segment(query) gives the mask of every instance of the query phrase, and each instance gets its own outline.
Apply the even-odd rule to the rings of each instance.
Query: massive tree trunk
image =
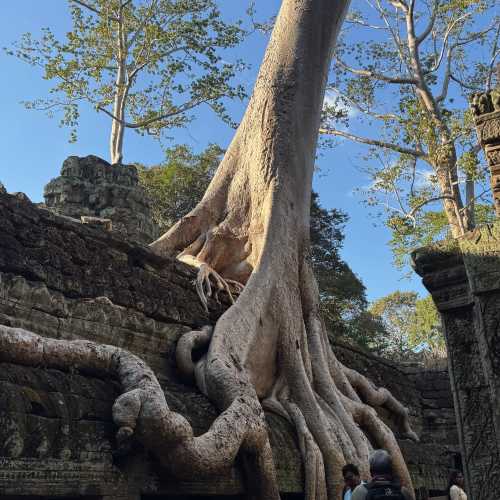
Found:
[[[250,475],[249,497],[261,500],[277,500],[279,495],[263,408],[279,413],[295,425],[304,459],[306,476],[305,497],[309,500],[338,499],[341,489],[341,468],[347,461],[358,464],[365,478],[368,474],[368,454],[374,446],[386,448],[392,455],[395,468],[403,483],[411,488],[410,476],[392,431],[380,419],[372,406],[384,406],[395,414],[408,437],[415,437],[408,424],[408,412],[387,390],[375,388],[365,377],[341,364],[332,353],[319,312],[318,289],[312,273],[309,252],[309,213],[314,154],[327,74],[333,45],[347,7],[347,0],[284,0],[244,119],[201,203],[152,246],[159,254],[173,253],[199,267],[199,292],[202,297],[228,285],[241,294],[214,327],[188,333],[178,342],[177,357],[179,368],[189,376],[222,412],[206,434],[196,437],[186,419],[170,410],[154,374],[141,360],[122,350],[80,341],[71,342],[44,339],[30,333],[5,327],[0,330],[0,360],[117,374],[124,392],[115,403],[113,414],[120,441],[134,435],[176,475],[214,474],[231,464],[240,451]]]
[[[221,317],[211,335],[206,331],[188,338],[179,358],[180,364],[195,376],[198,386],[223,412],[239,401],[242,409],[251,401],[283,415],[295,424],[306,465],[306,498],[335,498],[340,492],[341,466],[347,462],[358,463],[366,476],[368,455],[373,444],[389,449],[401,480],[410,487],[410,478],[394,436],[368,404],[384,404],[397,414],[407,434],[415,438],[408,425],[407,412],[387,391],[377,390],[362,376],[339,363],[332,352],[319,314],[318,291],[312,272],[309,251],[309,213],[314,157],[326,81],[333,46],[347,7],[347,0],[284,0],[245,116],[213,180],[199,205],[151,246],[160,254],[174,254],[200,268],[198,284],[201,296],[211,293],[210,278],[214,279],[217,289],[233,281],[244,283],[244,289],[233,306]],[[258,449],[243,443],[244,451],[253,453],[261,475],[259,498],[276,498],[274,473],[269,457],[269,444],[265,440]],[[191,367],[191,346],[205,345],[207,354]]]

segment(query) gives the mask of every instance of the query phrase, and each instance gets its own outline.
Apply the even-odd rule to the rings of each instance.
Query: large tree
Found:
[[[0,336],[0,347],[4,357],[60,366],[85,365],[98,371],[117,371],[125,390],[114,406],[114,418],[119,427],[119,439],[133,434],[175,474],[213,474],[232,463],[239,451],[254,477],[250,484],[249,497],[257,499],[278,499],[279,494],[263,408],[279,413],[295,425],[305,465],[305,496],[308,500],[337,499],[341,489],[341,467],[347,462],[358,463],[364,476],[368,476],[368,456],[373,445],[390,450],[397,474],[411,488],[411,479],[393,432],[384,424],[371,405],[383,405],[397,416],[404,432],[412,437],[407,410],[386,390],[375,388],[365,377],[341,364],[330,349],[319,309],[319,296],[310,258],[309,213],[314,158],[326,80],[333,47],[347,7],[346,0],[284,0],[244,117],[201,203],[151,246],[159,255],[173,255],[199,268],[198,281],[201,295],[210,294],[212,283],[222,287],[231,279],[245,286],[234,304],[221,316],[213,330],[208,327],[182,336],[176,349],[179,369],[193,376],[199,388],[222,413],[204,435],[195,437],[187,420],[169,409],[155,376],[140,360],[119,350],[83,342],[70,343],[45,339],[20,331]],[[195,363],[192,359],[191,350],[207,350]]]
[[[195,365],[197,386],[222,410],[238,405],[239,410],[261,404],[282,414],[296,425],[302,449],[306,456],[307,498],[334,498],[338,493],[342,464],[349,460],[359,464],[366,475],[370,442],[361,428],[366,429],[375,443],[390,450],[401,478],[408,485],[410,478],[394,436],[366,403],[384,403],[397,413],[409,434],[406,410],[386,391],[376,391],[365,378],[339,363],[330,349],[320,314],[319,296],[310,258],[309,215],[314,156],[328,70],[333,46],[347,2],[326,0],[284,0],[247,111],[202,201],[151,247],[161,255],[174,255],[199,268],[198,285],[202,292],[211,294],[211,278],[220,286],[229,280],[242,282],[244,288],[236,303],[221,317],[212,333],[205,337],[207,352]],[[259,446],[250,448],[243,441],[243,450],[256,452],[255,464],[261,471],[262,498],[273,497],[274,472],[269,461],[269,443],[264,431]]]
[[[349,15],[344,34],[334,56],[335,73],[328,86],[328,97],[321,129],[324,138],[336,137],[362,144],[363,162],[370,177],[370,185],[363,189],[368,204],[377,207],[394,233],[393,248],[407,253],[411,244],[422,245],[449,232],[453,238],[474,227],[475,204],[486,195],[485,168],[481,166],[475,131],[468,101],[471,94],[490,89],[494,81],[494,68],[500,53],[500,20],[493,0],[375,0],[371,2],[356,1]],[[356,30],[355,41],[351,33]]]
[[[368,327],[376,325],[367,321],[366,312],[368,305],[364,285],[340,255],[345,235],[345,225],[348,220],[347,214],[337,209],[326,209],[321,206],[317,193],[312,192],[310,215],[311,256],[314,273],[318,283],[322,316],[329,331],[368,348],[380,331]],[[138,164],[140,181],[151,201],[152,216],[162,232],[166,232],[178,220],[186,215],[198,204],[212,179],[223,154],[222,148],[212,144],[199,154],[194,153],[187,145],[178,145],[168,150],[163,164],[147,168]]]
[[[69,0],[73,28],[61,42],[49,28],[44,28],[42,36],[38,41],[28,32],[8,52],[34,66],[43,69],[43,78],[54,83],[49,97],[25,103],[28,108],[46,110],[51,117],[55,112],[62,112],[61,124],[72,127],[72,138],[76,137],[80,104],[85,102],[111,118],[110,155],[112,164],[122,162],[125,129],[130,128],[142,134],[160,135],[163,129],[182,126],[189,122],[191,110],[204,102],[225,119],[229,121],[222,98],[244,97],[244,88],[240,85],[232,85],[232,78],[243,66],[241,62],[232,64],[222,58],[223,50],[237,45],[245,34],[239,23],[232,24],[224,22],[214,0]]]

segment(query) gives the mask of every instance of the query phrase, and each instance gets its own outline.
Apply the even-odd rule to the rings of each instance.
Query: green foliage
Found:
[[[392,236],[389,242],[394,258],[394,262],[397,267],[402,268],[408,263],[410,252],[414,249],[428,245],[436,241],[451,238],[449,231],[448,221],[443,211],[427,210],[414,220],[409,219],[400,215],[394,215],[387,217],[386,224],[392,231]],[[496,217],[493,204],[477,203],[474,206],[475,218],[476,224],[480,225],[493,222]]]
[[[488,168],[477,148],[477,139],[468,99],[472,92],[481,91],[494,84],[494,62],[500,41],[499,19],[495,0],[413,1],[411,9],[405,10],[410,2],[404,1],[395,3],[388,0],[373,3],[354,0],[335,54],[334,62],[335,70],[326,92],[329,98],[324,107],[322,128],[325,132],[324,146],[336,144],[332,137],[345,137],[363,144],[359,163],[368,176],[368,185],[358,190],[374,218],[380,219],[393,232],[391,246],[395,253],[396,264],[405,266],[411,249],[448,235],[449,221],[442,210],[443,185],[439,183],[438,173],[449,172],[449,187],[458,185],[462,195],[453,194],[459,204],[464,197],[466,180],[475,184],[476,216],[490,201]],[[417,37],[422,35],[415,48],[410,45],[411,35],[407,30],[408,20],[411,15]],[[459,216],[469,222],[463,209]],[[355,28],[356,36],[350,36]]]
[[[345,337],[359,337],[359,333],[352,336],[351,322],[366,310],[367,304],[364,285],[340,256],[340,251],[344,238],[344,228],[348,219],[347,214],[336,209],[327,210],[320,206],[317,193],[313,192],[311,202],[310,232],[311,242],[311,253],[313,268],[319,286],[322,313],[328,330],[334,335],[341,335]]]
[[[240,21],[233,24],[224,22],[215,0],[151,0],[147,1],[99,0],[87,0],[80,2],[69,0],[73,28],[60,41],[50,28],[44,28],[38,40],[28,32],[6,52],[43,71],[43,78],[53,83],[49,97],[24,103],[28,108],[45,110],[50,117],[59,112],[61,125],[70,127],[72,140],[76,139],[80,104],[89,103],[95,110],[119,118],[122,111],[116,97],[125,100],[125,108],[121,119],[138,133],[159,136],[164,129],[186,125],[191,119],[190,111],[204,102],[226,121],[231,122],[224,105],[224,98],[243,98],[245,94],[243,86],[231,84],[233,77],[246,66],[241,60],[231,64],[222,58],[225,50],[234,47],[246,36]]]
[[[387,334],[384,323],[380,317],[375,316],[368,310],[363,310],[345,322],[345,326],[342,332],[342,337],[353,344],[380,355],[385,355],[387,347]]]
[[[373,316],[381,320],[385,328],[387,335],[385,340],[384,351],[396,357],[403,357],[409,348],[409,333],[412,325],[415,306],[418,295],[414,292],[405,292],[397,291],[377,300],[370,306],[369,311]]]
[[[445,352],[445,343],[440,318],[431,296],[417,300],[415,304],[415,309],[408,334],[408,339],[410,347],[414,347],[420,344],[424,343],[428,345],[431,352],[440,353]]]
[[[148,168],[138,165],[140,182],[152,201],[153,219],[159,226],[162,233],[167,231],[175,222],[192,210],[201,199],[209,184],[221,159],[223,151],[219,146],[212,144],[199,154],[195,154],[187,145],[179,145],[167,150],[164,164]]]
[[[378,351],[384,355],[399,359],[412,357],[414,348],[424,349],[436,357],[444,357],[446,353],[445,344],[439,314],[430,295],[420,300],[415,292],[405,292],[397,291],[375,301],[369,308],[369,313],[382,324],[385,333],[379,340]]]

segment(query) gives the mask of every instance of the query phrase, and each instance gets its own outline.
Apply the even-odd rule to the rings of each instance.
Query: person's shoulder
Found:
[[[368,492],[368,490],[365,484],[364,483],[360,483],[353,491],[352,495],[351,500],[363,500],[365,499]]]
[[[402,493],[406,500],[412,500],[412,496],[407,488],[403,486],[401,489],[401,493]]]

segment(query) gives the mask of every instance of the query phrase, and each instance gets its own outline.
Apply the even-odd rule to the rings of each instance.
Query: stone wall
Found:
[[[176,370],[174,359],[175,344],[182,332],[206,324],[213,324],[229,304],[226,296],[220,305],[210,298],[208,314],[201,305],[193,285],[194,271],[180,262],[163,259],[115,234],[83,225],[37,208],[23,197],[0,194],[0,324],[25,328],[45,336],[66,339],[82,338],[123,347],[142,357],[154,370],[164,388],[169,406],[187,417],[197,433],[203,433],[217,415],[210,402],[193,387],[183,382]],[[108,498],[202,498],[207,495],[237,499],[245,489],[239,464],[214,480],[195,477],[182,483],[167,475],[146,451],[135,445],[125,454],[117,453],[110,411],[119,389],[115,380],[104,380],[74,372],[65,373],[40,367],[25,367],[2,363],[0,355],[0,497],[21,495]],[[423,439],[420,444],[399,440],[417,489],[443,490],[458,447],[450,413],[450,399],[444,374],[438,371],[430,376],[413,367],[402,367],[344,345],[337,345],[336,350],[341,360],[372,378],[375,383],[386,386],[409,407],[413,424]],[[293,430],[281,417],[267,414],[283,498],[301,498],[303,472]],[[395,426],[383,409],[378,409],[391,427]]]
[[[497,498],[497,485],[500,480],[500,258],[500,219],[493,224],[482,226],[453,241],[444,242],[415,251],[413,257],[416,272],[422,276],[424,284],[431,294],[441,314],[447,345],[450,376],[457,418],[465,478],[470,498],[477,500]],[[490,92],[473,94],[471,108],[474,115],[478,139],[490,167],[493,200],[497,216],[500,215],[500,86]]]
[[[151,242],[159,236],[157,226],[152,222],[150,205],[145,192],[139,184],[137,169],[132,165],[110,164],[95,156],[80,157],[72,156],[64,161],[60,176],[52,180],[46,185],[44,190],[45,206],[52,211],[59,214],[78,219],[84,216],[98,217],[111,220],[113,230],[120,232],[128,238],[146,244]]]
[[[460,239],[428,247],[415,252],[413,257],[416,271],[423,277],[423,283],[432,295],[442,318],[447,346],[451,386],[453,391],[464,470],[469,496],[474,500],[493,499],[497,497],[496,485],[500,480],[500,448],[498,439],[500,400],[498,380],[500,359],[498,345],[500,330],[499,326],[500,296],[500,221],[495,224],[482,227]]]

